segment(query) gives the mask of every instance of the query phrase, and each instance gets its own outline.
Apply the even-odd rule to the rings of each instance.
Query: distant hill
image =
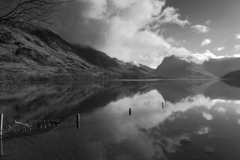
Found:
[[[148,73],[152,73],[155,69],[154,69],[142,64],[139,64],[139,69],[147,71]]]
[[[159,76],[162,76],[174,78],[182,78],[201,79],[216,79],[217,77],[211,73],[204,69],[205,68],[201,65],[196,64],[191,62],[188,62],[179,58],[174,56],[169,56],[171,57],[165,57],[161,64],[155,69],[152,73]]]
[[[163,61],[152,73],[156,75],[160,75],[173,78],[183,78],[202,79],[200,78],[207,79],[214,79],[222,76],[232,71],[239,70],[240,70],[240,58],[231,58],[215,59],[211,59],[207,61],[202,64],[196,64],[192,62],[188,62],[179,58],[174,56],[169,56],[171,57],[165,57]]]
[[[210,59],[210,60],[203,63],[203,67],[208,71],[216,76],[218,76],[219,77],[224,75],[228,73],[233,71],[240,70],[240,58],[236,58],[235,57],[231,58],[215,59]]]
[[[116,59],[117,58],[112,58],[102,52],[87,46],[74,45],[67,42],[56,34],[48,30],[41,28],[37,28],[29,26],[24,26],[21,24],[15,24],[11,26],[0,24],[1,31],[0,42],[0,81],[19,81],[58,80],[89,80],[123,79],[128,79],[151,78],[155,77],[145,70],[140,69],[139,67],[133,64],[129,64]]]
[[[221,79],[233,79],[240,80],[240,70],[235,70],[237,71],[233,71],[228,73],[221,77]]]

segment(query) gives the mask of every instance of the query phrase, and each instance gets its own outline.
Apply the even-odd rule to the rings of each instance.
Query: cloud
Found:
[[[238,114],[240,114],[240,109],[237,109],[236,112]]]
[[[202,127],[200,128],[199,129],[199,130],[194,133],[201,135],[209,133],[211,129],[208,127]]]
[[[206,20],[206,24],[209,25],[211,21],[212,20],[208,20],[207,22]]]
[[[191,23],[186,19],[181,19],[178,9],[171,7],[165,6],[166,1],[152,0],[94,0],[73,0],[62,14],[60,21],[60,26],[56,30],[57,33],[66,40],[72,43],[79,43],[83,45],[89,45],[104,52],[110,56],[129,62],[134,61],[154,67],[158,66],[166,55],[177,54],[181,55],[186,54],[191,54],[191,52],[184,48],[178,48],[173,46],[160,34],[164,31],[163,24],[175,24],[181,27]]]
[[[238,58],[240,58],[240,54],[234,54],[233,57]]]
[[[240,33],[238,33],[237,35],[236,33],[236,37],[235,35],[236,39],[240,39]]]
[[[230,59],[231,56],[226,55],[218,56],[211,52],[210,50],[207,50],[202,54],[209,59],[219,59],[229,57]]]
[[[201,46],[205,46],[210,44],[211,42],[211,40],[210,39],[206,39],[202,41]]]
[[[199,33],[206,33],[210,31],[210,30],[207,26],[201,25],[195,25],[190,27],[192,28],[194,32]]]
[[[220,51],[224,50],[226,48],[224,47],[218,47],[216,48],[215,49],[215,50]]]
[[[168,8],[164,9],[161,15],[161,17],[164,17],[159,21],[162,23],[174,23],[179,25],[183,27],[187,24],[189,24],[191,23],[187,20],[182,20],[178,19],[180,18],[180,16],[177,12],[178,10],[172,7],[166,7]]]
[[[221,107],[217,108],[219,109],[215,109],[220,113],[226,113],[227,110],[225,108]]]
[[[166,29],[164,24],[174,24],[183,27],[191,23],[186,19],[182,19],[177,9],[166,6],[166,1],[152,0],[73,0],[62,14],[59,22],[60,26],[55,30],[59,35],[71,43],[76,43],[84,45],[88,45],[104,52],[111,57],[115,57],[126,62],[131,62],[144,64],[149,66],[155,68],[160,64],[165,56],[174,55],[188,61],[199,63],[209,59],[209,55],[206,56],[204,53],[194,53],[183,47],[179,47],[180,41],[172,39],[165,39],[162,34]]]
[[[240,50],[240,45],[236,45],[233,47],[237,50]]]
[[[202,113],[203,117],[207,120],[212,120],[213,118],[211,114],[204,112]]]
[[[176,38],[170,37],[166,39],[167,42],[173,45],[179,45],[186,42],[185,40],[180,40],[182,41],[178,40],[174,39]]]

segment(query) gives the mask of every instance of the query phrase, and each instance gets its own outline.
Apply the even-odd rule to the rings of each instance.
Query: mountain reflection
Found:
[[[85,151],[90,153],[89,148],[92,148],[91,154],[101,156],[92,158],[104,159],[113,154],[115,155],[114,159],[167,159],[168,156],[176,160],[175,153],[181,156],[188,154],[188,157],[195,156],[194,154],[198,148],[189,146],[199,143],[202,148],[204,144],[209,143],[209,138],[229,136],[234,139],[239,138],[237,134],[240,122],[240,110],[238,106],[240,103],[240,89],[228,85],[222,82],[208,81],[161,81],[157,82],[121,82],[87,83],[83,85],[70,84],[68,85],[42,85],[24,86],[17,89],[4,90],[0,96],[1,105],[0,109],[8,118],[19,119],[74,119],[76,113],[81,113],[83,120],[81,128],[81,137],[77,131],[71,129],[72,142],[76,139],[81,142]],[[63,138],[71,132],[61,131],[54,133]],[[127,114],[130,107],[133,114]],[[85,117],[89,120],[87,122],[83,121]],[[99,149],[103,154],[99,155]]]
[[[179,146],[183,145],[185,142],[191,144],[191,138],[194,134],[199,135],[209,134],[214,126],[206,126],[199,123],[204,123],[204,120],[210,121],[220,117],[227,112],[230,112],[224,116],[229,116],[236,117],[236,113],[240,110],[236,108],[240,101],[236,100],[212,99],[202,94],[198,94],[194,91],[193,94],[179,100],[177,99],[169,101],[163,98],[164,96],[169,97],[169,95],[161,95],[159,91],[152,86],[160,85],[158,84],[154,84],[150,86],[151,90],[145,93],[141,94],[138,93],[131,97],[126,97],[110,103],[107,106],[100,110],[96,111],[91,115],[93,119],[97,119],[101,122],[98,122],[97,126],[108,126],[110,133],[105,133],[109,137],[111,137],[113,142],[123,146],[130,145],[133,149],[135,145],[145,159],[165,159],[167,154],[176,152]],[[132,108],[132,115],[130,116],[127,114],[128,108]],[[235,110],[234,116],[230,110]],[[185,93],[192,91],[188,88]],[[164,108],[160,105],[164,101]],[[176,127],[181,127],[182,131],[178,128],[176,132]],[[226,98],[223,94],[219,94],[223,97]],[[174,92],[169,92],[169,94],[174,94]],[[171,126],[172,124],[177,126],[175,127]],[[195,125],[191,125],[192,121]],[[206,88],[205,93],[208,93]],[[216,97],[216,94],[211,96]],[[178,122],[185,122],[182,124]],[[130,142],[127,145],[126,142]]]

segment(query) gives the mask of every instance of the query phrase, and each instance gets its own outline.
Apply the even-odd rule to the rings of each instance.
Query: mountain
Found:
[[[104,79],[139,78],[150,78],[154,77],[153,75],[135,65],[122,62],[114,58],[110,57],[104,53],[88,46],[73,45],[65,41],[58,35],[46,29],[33,27],[14,23],[16,24],[10,26],[8,25],[0,24],[1,29],[0,34],[0,81],[32,81],[39,80],[43,81],[50,80],[90,80],[95,79],[99,80]]]
[[[147,71],[148,73],[152,73],[155,69],[154,69],[142,64],[139,64],[139,69]]]
[[[217,77],[211,73],[204,69],[205,68],[201,65],[186,61],[174,56],[169,56],[171,57],[165,57],[161,64],[155,69],[152,73],[158,76],[162,76],[174,78],[181,78],[200,79],[216,79]]]
[[[203,67],[208,71],[216,76],[218,76],[219,77],[224,75],[228,73],[233,71],[240,70],[240,58],[237,58],[234,57],[230,58],[214,59],[210,59],[210,60],[203,63]]]
[[[228,73],[221,77],[221,79],[228,79],[239,80],[240,78],[240,70],[235,70],[237,71],[233,71]]]
[[[160,75],[173,78],[188,78],[197,79],[201,78],[206,79],[214,79],[218,77],[220,77],[232,71],[239,70],[240,70],[240,58],[231,58],[215,59],[211,59],[208,61],[206,61],[202,64],[196,64],[192,62],[188,62],[179,58],[174,56],[169,56],[171,57],[165,57],[163,61],[152,73],[159,76]]]

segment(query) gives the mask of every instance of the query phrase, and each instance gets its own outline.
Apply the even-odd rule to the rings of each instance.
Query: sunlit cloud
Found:
[[[240,39],[240,33],[238,33],[237,35],[236,33],[236,37],[235,35],[236,39]]]
[[[240,54],[234,54],[233,57],[238,58],[240,58]]]
[[[210,31],[210,30],[207,26],[201,25],[195,25],[190,27],[192,28],[194,32],[199,33],[206,33]]]
[[[220,107],[216,109],[219,113],[226,113],[227,110],[225,108],[221,107]]]
[[[238,114],[240,114],[240,109],[237,109],[236,112]]]
[[[231,57],[227,55],[223,56],[218,56],[213,53],[209,50],[206,50],[203,54],[204,56],[209,58],[210,59],[220,59],[226,57]]]
[[[72,43],[80,43],[84,45],[89,45],[108,54],[111,57],[115,57],[126,62],[132,62],[141,63],[153,67],[157,67],[165,56],[175,55],[184,59],[190,59],[193,61],[200,61],[197,56],[192,56],[194,53],[183,47],[178,47],[174,46],[177,42],[173,43],[166,40],[161,33],[165,30],[164,24],[173,24],[184,28],[185,25],[189,25],[190,23],[186,18],[182,18],[178,9],[170,6],[166,6],[166,1],[152,0],[125,0],[121,1],[113,0],[102,0],[98,1],[92,0],[74,0],[63,14],[68,14],[60,18],[60,26],[57,32],[64,38]]]
[[[212,120],[213,118],[211,114],[204,112],[202,113],[203,117],[207,120]]]
[[[220,51],[224,50],[226,48],[224,47],[218,47],[216,48],[215,49],[215,50]]]
[[[173,45],[179,45],[186,42],[185,40],[180,40],[182,41],[178,40],[174,39],[176,38],[170,37],[166,39],[167,42]]]
[[[210,128],[208,127],[202,127],[197,131],[194,133],[201,135],[206,134],[210,132]]]
[[[201,42],[201,46],[205,46],[210,44],[211,42],[211,40],[210,39],[206,39]]]
[[[237,50],[240,50],[240,45],[236,45],[233,47]]]
[[[161,63],[164,57],[174,55],[185,60],[200,64],[209,59],[205,54],[191,51],[183,46],[180,46],[184,41],[164,37],[162,33],[166,30],[165,24],[169,24],[184,28],[186,25],[190,25],[191,23],[187,18],[181,17],[179,10],[171,6],[166,6],[166,1],[152,0],[73,0],[69,5],[63,14],[60,19],[60,25],[56,30],[57,33],[66,40],[72,43],[76,44],[76,43],[93,47],[104,52],[111,57],[115,57],[126,62],[133,62],[136,64],[140,63],[155,68]],[[205,33],[209,31],[209,27],[202,25],[195,25],[190,27],[197,33]],[[204,46],[212,42],[207,38],[202,44]],[[209,24],[210,20],[205,23]]]
[[[164,9],[161,15],[161,17],[164,17],[159,21],[162,23],[174,23],[180,25],[182,27],[183,27],[187,24],[189,24],[191,23],[187,20],[181,20],[180,18],[180,14],[177,13],[178,10],[172,7],[166,7],[168,8]]]

